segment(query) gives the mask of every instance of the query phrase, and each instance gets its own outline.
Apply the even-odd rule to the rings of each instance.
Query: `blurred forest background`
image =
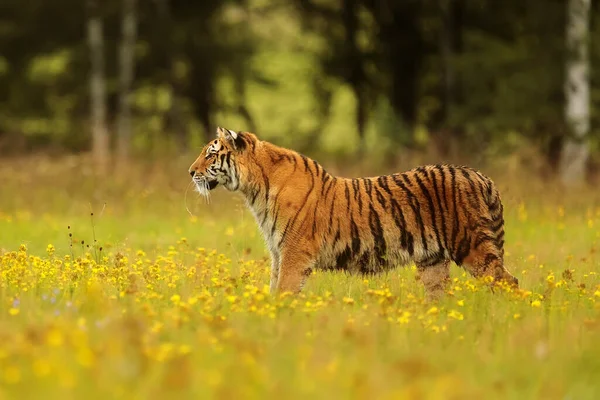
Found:
[[[254,131],[261,137],[312,155],[343,163],[359,159],[391,165],[403,157],[427,154],[432,161],[443,162],[459,160],[479,165],[500,161],[559,178],[566,184],[582,183],[600,161],[600,116],[596,111],[600,105],[600,5],[588,0],[83,0],[0,0],[0,152],[5,156],[27,153],[61,154],[91,152],[99,171],[139,158],[151,159],[172,155],[195,155],[219,125],[232,129]]]

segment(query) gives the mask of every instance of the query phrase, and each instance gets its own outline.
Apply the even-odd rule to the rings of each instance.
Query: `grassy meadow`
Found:
[[[171,160],[122,170],[109,179],[96,178],[88,163],[78,157],[54,159],[34,157],[0,162],[0,398],[221,398],[507,399],[592,399],[600,397],[600,196],[592,192],[564,193],[528,179],[484,171],[498,182],[506,206],[506,265],[520,280],[521,290],[502,289],[494,294],[453,265],[451,290],[439,304],[426,302],[412,266],[370,279],[316,271],[300,296],[271,297],[268,292],[270,261],[252,216],[238,197],[217,189],[209,205],[192,191],[186,170],[192,159]]]

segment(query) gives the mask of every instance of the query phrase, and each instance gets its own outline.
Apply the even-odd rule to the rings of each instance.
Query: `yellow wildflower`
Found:
[[[461,313],[455,310],[452,310],[448,313],[448,317],[458,320],[462,320],[464,319],[464,315]]]
[[[439,310],[435,305],[428,310],[426,314],[429,315],[435,315],[439,313]]]

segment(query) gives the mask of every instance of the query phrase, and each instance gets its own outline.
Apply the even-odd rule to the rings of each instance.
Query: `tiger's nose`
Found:
[[[194,170],[190,170],[189,172],[192,178],[193,177],[194,177],[196,172]]]

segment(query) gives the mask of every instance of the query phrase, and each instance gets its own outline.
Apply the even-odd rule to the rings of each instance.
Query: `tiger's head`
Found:
[[[248,146],[255,146],[257,139],[253,134],[246,132],[237,132],[219,127],[217,129],[217,137],[205,146],[198,157],[190,167],[189,172],[198,192],[202,195],[208,198],[211,190],[220,185],[231,191],[235,191],[239,189],[246,173],[248,162]]]

